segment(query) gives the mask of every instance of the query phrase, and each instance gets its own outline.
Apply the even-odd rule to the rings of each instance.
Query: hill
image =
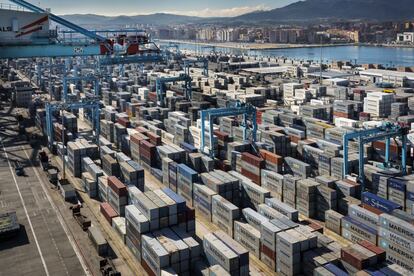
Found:
[[[414,9],[413,0],[307,0],[293,3],[284,7],[266,11],[257,11],[236,17],[220,18],[215,17],[207,18],[160,13],[146,15],[124,16],[104,16],[92,14],[74,14],[61,16],[66,19],[77,24],[84,25],[93,26],[97,28],[137,24],[166,26],[174,24],[209,23],[241,24],[246,23],[250,24],[271,23],[305,23],[310,21],[331,20],[365,20],[378,21],[405,20],[414,18]]]
[[[306,0],[293,3],[284,7],[267,11],[259,11],[239,16],[232,19],[237,21],[272,22],[314,21],[317,20],[328,20],[332,19],[351,20],[357,19],[381,21],[394,20],[402,20],[414,18],[414,6],[412,0],[325,0]]]
[[[91,14],[77,14],[63,15],[62,17],[74,23],[82,25],[97,26],[111,26],[133,24],[163,25],[178,24],[182,24],[196,22],[202,18],[196,17],[186,16],[170,14],[162,13],[157,13],[155,14],[144,15],[126,16],[106,16]]]

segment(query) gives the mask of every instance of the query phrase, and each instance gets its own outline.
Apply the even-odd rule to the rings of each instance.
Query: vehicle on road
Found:
[[[22,163],[18,161],[16,161],[15,164],[15,172],[17,176],[24,176],[25,174],[24,167]]]

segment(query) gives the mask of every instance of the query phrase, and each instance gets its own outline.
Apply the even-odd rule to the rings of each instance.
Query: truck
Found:
[[[25,175],[24,166],[21,162],[17,161],[15,163],[15,174],[18,176],[23,176]]]
[[[39,152],[38,157],[40,162],[41,168],[42,166],[43,171],[47,171],[49,167],[49,158],[47,154],[44,150],[43,150]]]
[[[85,216],[81,214],[81,208],[82,208],[81,204],[77,204],[70,207],[72,210],[72,214],[75,220],[76,220],[83,230],[83,231],[87,231],[88,229],[91,225],[91,220],[89,219]]]
[[[54,184],[55,185],[57,184],[58,178],[58,170],[55,168],[49,168],[47,171],[47,175],[50,183]]]
[[[106,258],[100,260],[100,270],[102,274],[102,276],[121,276],[121,273],[117,271],[113,263],[110,259]]]

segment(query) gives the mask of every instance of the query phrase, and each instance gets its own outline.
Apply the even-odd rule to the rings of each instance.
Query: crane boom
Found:
[[[10,2],[12,2],[25,8],[31,11],[39,13],[47,13],[50,19],[55,22],[73,30],[90,38],[95,40],[100,43],[104,43],[108,40],[106,38],[97,34],[77,25],[72,23],[67,20],[53,14],[24,0],[10,0]]]

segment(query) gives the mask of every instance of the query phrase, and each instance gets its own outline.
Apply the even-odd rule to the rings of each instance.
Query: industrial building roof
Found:
[[[243,69],[243,71],[256,74],[279,74],[287,72],[288,68],[287,66],[275,66],[273,67],[267,67],[255,68],[251,68]]]
[[[376,77],[388,76],[404,78],[411,80],[414,80],[414,73],[408,72],[403,72],[387,70],[379,69],[368,69],[363,71],[362,72],[361,70],[360,75],[365,76],[378,76]]]
[[[325,79],[331,79],[342,78],[346,78],[354,75],[345,72],[333,71],[323,71],[322,74],[322,78]],[[320,71],[315,71],[317,72],[308,73],[307,75],[308,77],[319,78],[321,74]]]

